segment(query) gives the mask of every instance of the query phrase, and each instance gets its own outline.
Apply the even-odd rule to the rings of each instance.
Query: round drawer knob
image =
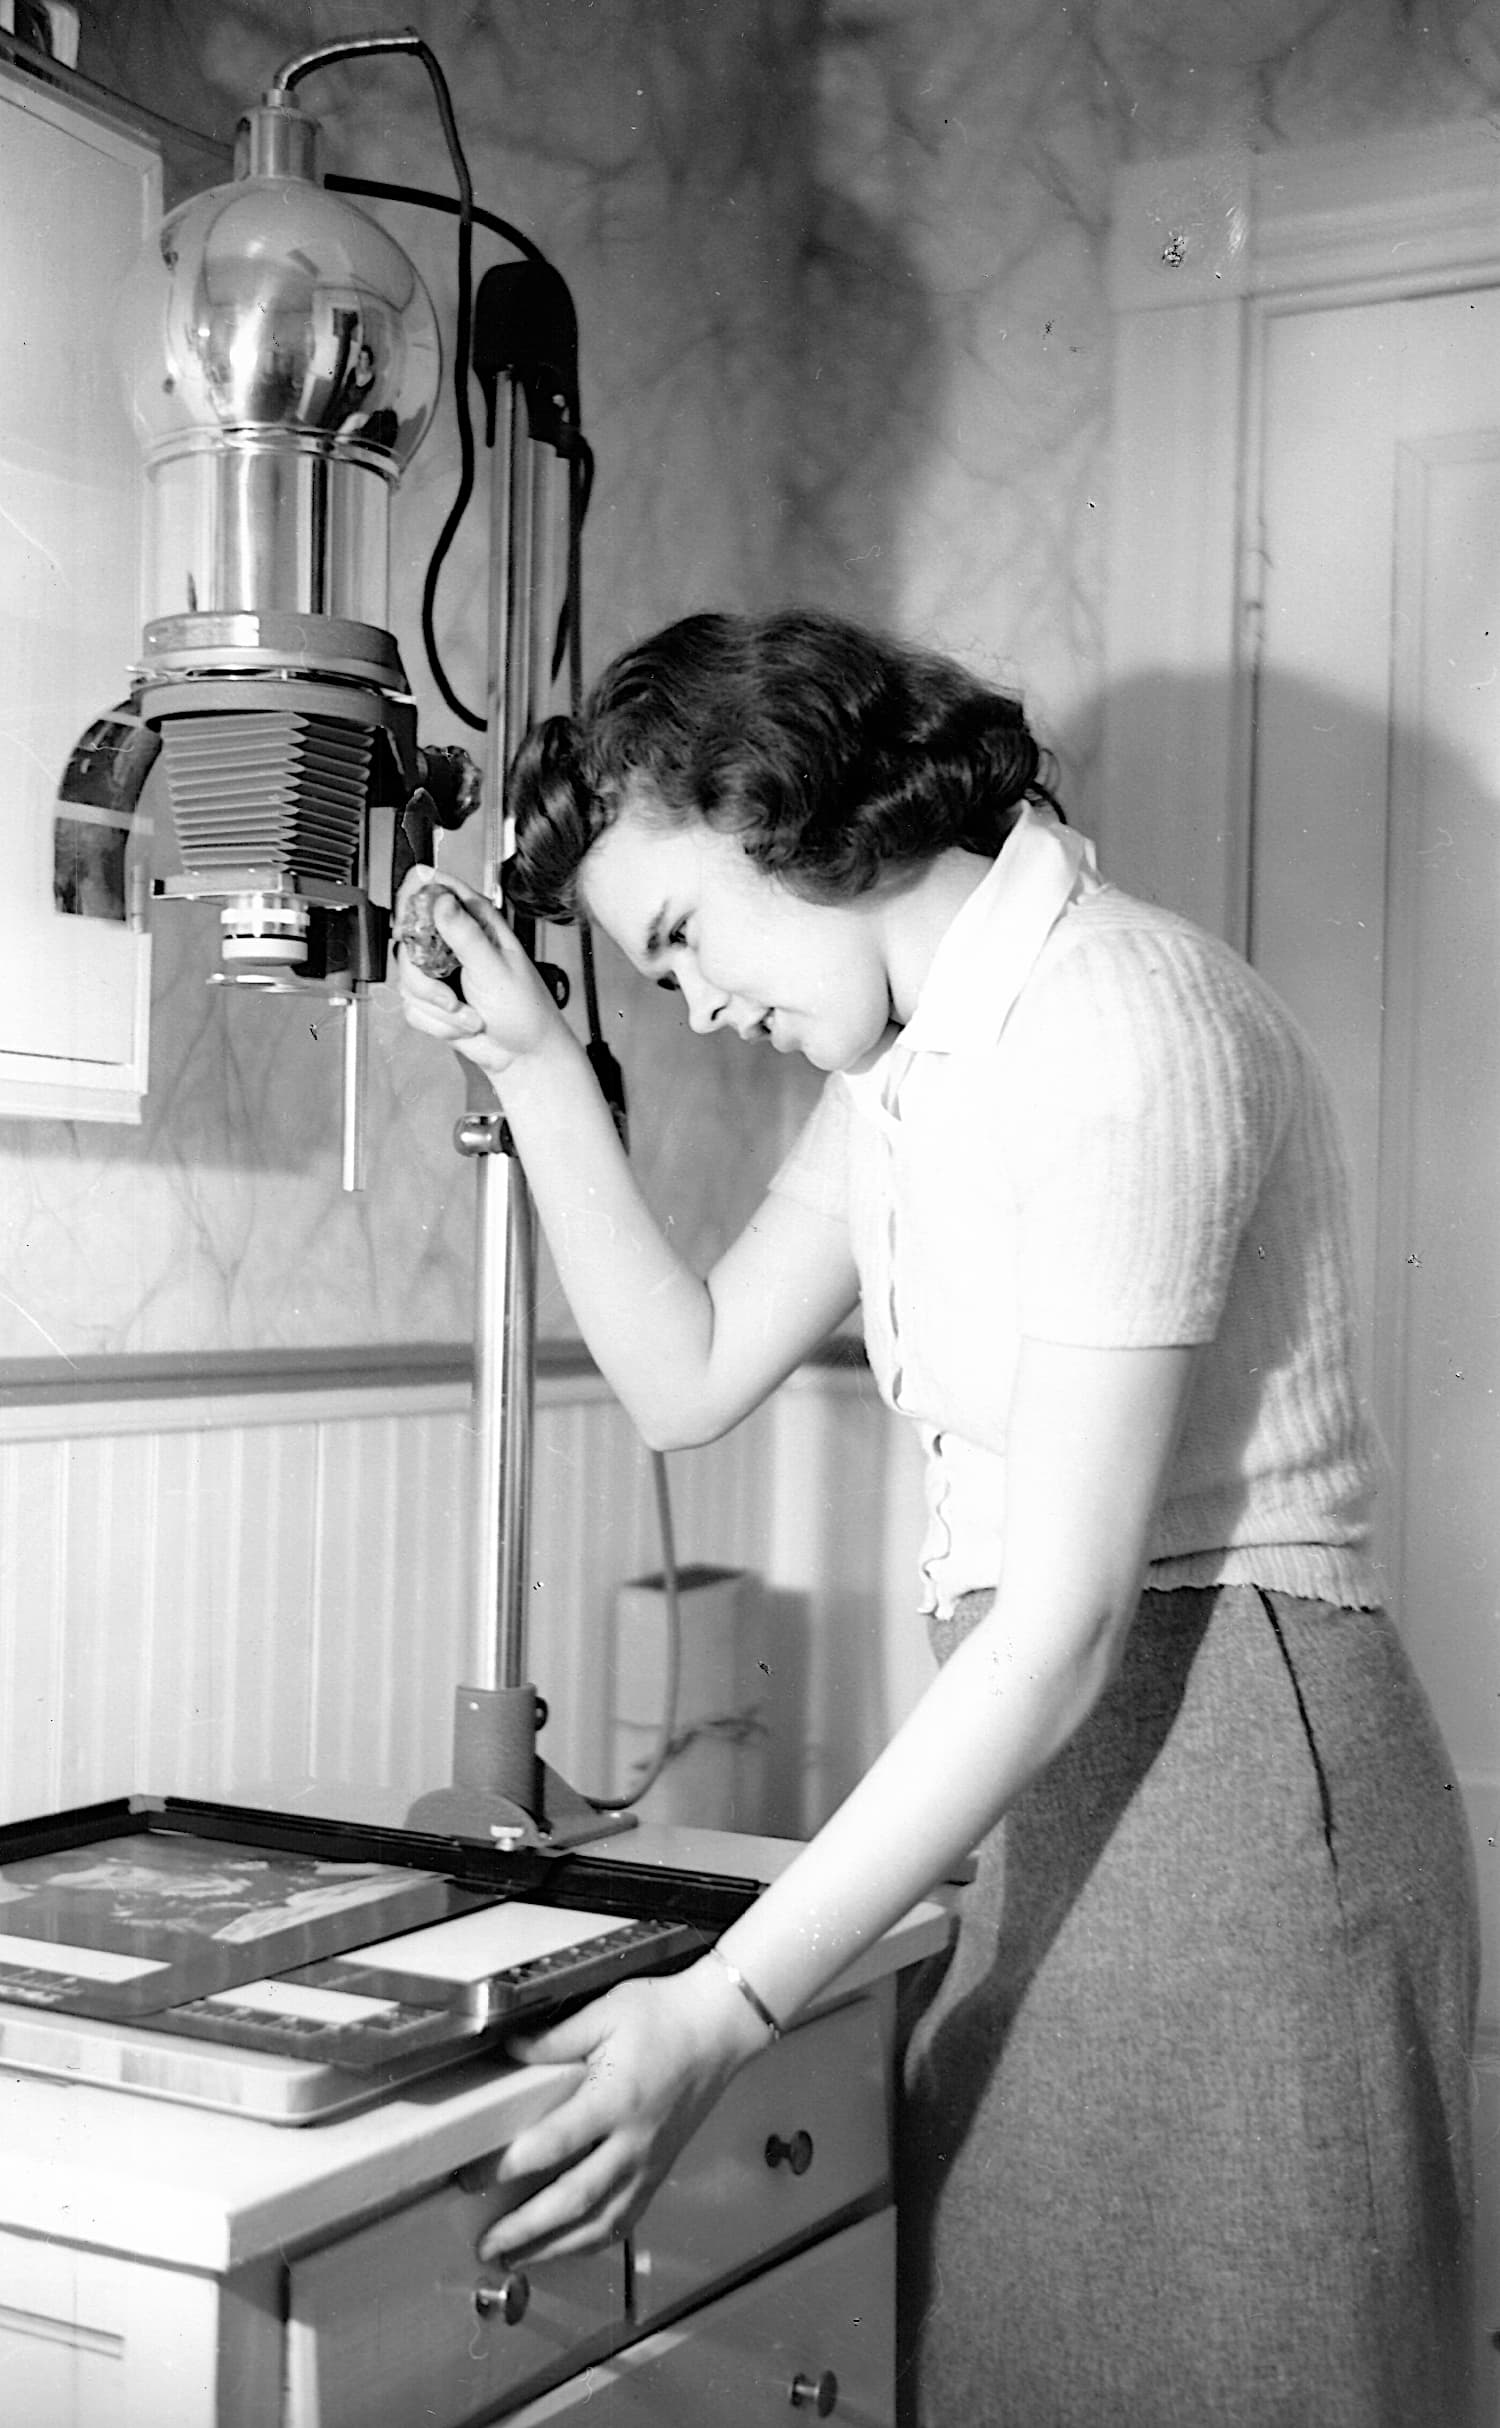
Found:
[[[774,2134],[769,2137],[765,2146],[765,2159],[767,2166],[773,2169],[785,2164],[794,2176],[801,2176],[810,2169],[814,2156],[814,2145],[810,2134],[805,2129],[798,2129],[788,2140]]]
[[[836,2374],[831,2370],[823,2370],[815,2380],[800,2372],[795,2376],[790,2389],[790,2405],[794,2408],[812,2407],[817,2417],[826,2418],[833,2414],[837,2406],[839,2390]]]
[[[481,2317],[499,2316],[507,2326],[521,2323],[528,2308],[531,2290],[527,2276],[520,2270],[508,2270],[498,2283],[481,2283],[474,2293],[474,2307]]]

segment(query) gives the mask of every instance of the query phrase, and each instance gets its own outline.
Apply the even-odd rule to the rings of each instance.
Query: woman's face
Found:
[[[657,825],[628,803],[591,848],[581,867],[579,889],[584,907],[642,973],[683,994],[693,1030],[705,1034],[726,1027],[745,1037],[763,1036],[781,1053],[797,1052],[823,1071],[856,1069],[881,1045],[894,1017],[879,915],[873,900],[830,907],[803,902],[750,860],[737,837],[716,832],[697,820],[678,826]]]

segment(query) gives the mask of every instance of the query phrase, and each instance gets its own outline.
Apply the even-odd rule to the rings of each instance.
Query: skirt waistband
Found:
[[[1238,1583],[1143,1589],[1132,1623],[1132,1629],[1154,1613],[1162,1620],[1180,1619],[1195,1613],[1205,1620],[1222,1604],[1227,1610],[1235,1601],[1304,1620],[1313,1619],[1378,1621],[1382,1615],[1378,1609],[1324,1602],[1257,1585]],[[989,1613],[995,1601],[995,1587],[970,1590],[957,1598],[950,1613],[929,1613],[926,1621],[929,1643],[939,1666]]]

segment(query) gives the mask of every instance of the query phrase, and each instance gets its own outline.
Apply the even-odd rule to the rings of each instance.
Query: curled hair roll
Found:
[[[534,917],[565,923],[575,917],[577,874],[586,853],[610,820],[605,804],[589,788],[584,771],[580,728],[570,716],[554,715],[529,729],[511,767],[507,795],[516,823],[516,853],[507,868],[507,889],[520,908]]]

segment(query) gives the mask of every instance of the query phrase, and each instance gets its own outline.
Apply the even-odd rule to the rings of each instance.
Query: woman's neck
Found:
[[[894,1019],[902,1026],[911,1018],[936,953],[953,920],[995,864],[987,857],[955,848],[938,855],[914,882],[878,903]]]

